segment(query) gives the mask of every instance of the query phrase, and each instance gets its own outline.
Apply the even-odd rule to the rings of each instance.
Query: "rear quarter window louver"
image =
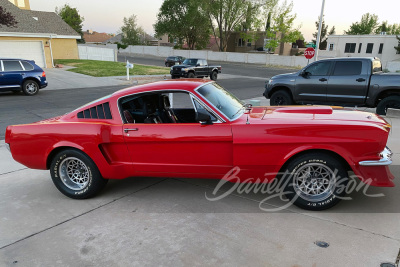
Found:
[[[85,119],[112,119],[111,111],[110,110],[109,103],[107,102],[102,104],[101,104],[84,110],[78,113],[77,116],[78,118]]]

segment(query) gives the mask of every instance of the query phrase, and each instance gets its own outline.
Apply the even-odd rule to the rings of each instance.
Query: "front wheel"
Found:
[[[28,80],[23,83],[22,90],[23,91],[25,95],[32,96],[37,94],[39,90],[39,88],[38,83],[32,80]]]
[[[273,106],[281,106],[294,104],[293,103],[292,99],[289,93],[283,90],[280,90],[273,93],[270,99],[270,105]]]
[[[193,72],[191,72],[188,74],[188,78],[195,78],[195,76]]]
[[[376,109],[376,113],[380,115],[386,115],[388,107],[389,108],[391,108],[400,109],[400,96],[390,96],[381,100],[378,104]]]
[[[218,76],[218,73],[215,71],[214,70],[210,76],[210,79],[216,81]]]
[[[283,178],[285,181],[285,190],[287,198],[295,205],[301,208],[309,210],[322,210],[330,208],[337,204],[346,194],[346,187],[348,182],[347,171],[343,163],[337,158],[327,154],[315,152],[313,153],[305,154],[296,158],[290,162],[284,171]]]
[[[71,149],[67,149],[56,154],[52,161],[50,168],[51,175],[53,182],[59,191],[70,198],[77,199],[84,199],[89,198],[97,194],[107,184],[108,180],[103,178],[95,164],[87,155],[80,151]]]

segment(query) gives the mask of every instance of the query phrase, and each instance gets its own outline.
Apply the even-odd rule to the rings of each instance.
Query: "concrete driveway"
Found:
[[[0,188],[0,266],[208,266],[378,266],[382,262],[394,262],[400,247],[400,207],[399,202],[400,186],[393,188],[369,188],[368,194],[385,194],[381,197],[369,197],[361,192],[353,192],[350,196],[352,200],[343,201],[331,210],[320,212],[309,212],[293,207],[277,212],[266,212],[259,208],[274,209],[286,203],[277,198],[262,204],[267,195],[259,193],[234,194],[217,201],[208,201],[205,196],[210,197],[218,181],[213,180],[185,179],[132,178],[120,181],[111,181],[99,196],[88,200],[72,200],[59,193],[52,182],[48,171],[31,170],[13,161],[2,141],[0,147],[0,177],[2,184]],[[400,119],[392,118],[393,130],[389,140],[389,146],[395,153],[391,170],[399,179],[400,167]],[[317,247],[316,240],[330,243],[328,248]]]

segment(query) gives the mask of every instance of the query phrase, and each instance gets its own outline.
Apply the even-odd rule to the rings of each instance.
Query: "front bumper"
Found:
[[[381,159],[379,160],[365,161],[361,161],[360,160],[359,165],[364,166],[386,166],[391,164],[392,163],[392,159],[391,158],[393,154],[391,150],[387,147],[380,153]]]

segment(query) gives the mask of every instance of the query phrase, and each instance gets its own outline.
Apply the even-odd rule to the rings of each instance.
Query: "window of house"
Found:
[[[355,51],[356,43],[346,43],[345,48],[345,53],[355,53]]]
[[[333,76],[346,76],[357,75],[361,74],[362,66],[362,62],[360,61],[337,61],[333,72]]]
[[[334,49],[334,44],[332,43],[330,44],[329,45],[329,51],[333,51]]]
[[[358,53],[361,53],[362,45],[362,43],[359,43],[359,46]]]
[[[249,38],[247,41],[247,47],[251,47],[252,45],[251,41]]]
[[[385,44],[381,43],[380,44],[378,54],[382,54],[383,49],[383,45]]]
[[[3,63],[4,71],[19,71],[23,70],[23,69],[19,61],[13,61],[3,60]]]
[[[239,38],[238,41],[238,46],[241,47],[245,46],[245,40],[243,38]]]
[[[367,53],[371,54],[373,50],[373,45],[375,44],[371,43],[368,43],[367,46],[366,53]]]

